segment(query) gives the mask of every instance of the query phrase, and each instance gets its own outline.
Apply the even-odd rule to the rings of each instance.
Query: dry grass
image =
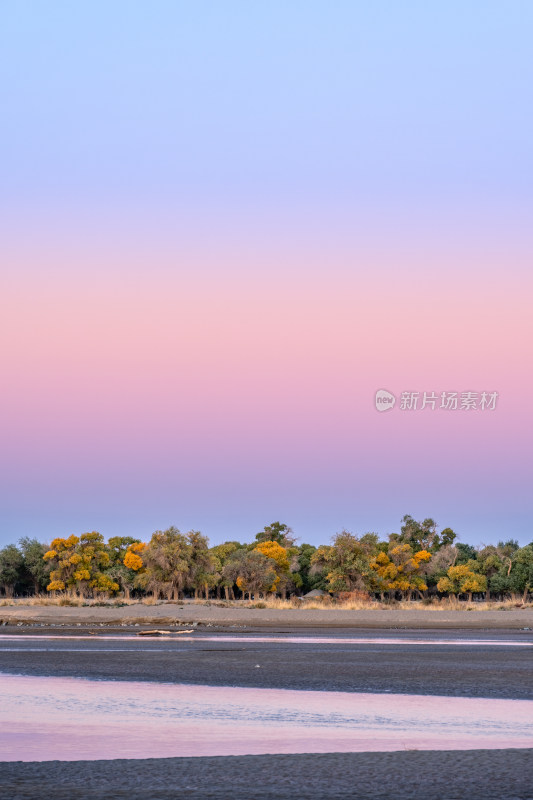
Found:
[[[323,610],[330,609],[359,611],[385,610],[442,611],[462,610],[460,611],[481,611],[508,610],[520,608],[533,608],[533,602],[522,603],[516,600],[471,602],[450,597],[446,598],[431,598],[422,600],[381,602],[373,599],[345,599],[341,601],[326,596],[322,598],[305,599],[296,597],[285,599],[274,597],[267,597],[259,600],[247,601],[203,600],[199,599],[179,601],[179,605],[190,605],[213,606],[227,608],[237,608],[283,610],[303,609],[308,610]],[[157,606],[166,605],[170,602],[149,597],[126,600],[122,598],[100,599],[88,599],[60,596],[52,597],[42,594],[36,596],[10,599],[4,598],[0,600],[0,607],[35,606],[104,607],[115,608],[134,605]]]
[[[448,611],[452,610],[471,611],[483,611],[506,610],[521,608],[533,608],[533,603],[527,603],[523,604],[514,600],[482,602],[470,602],[453,598],[434,598],[429,602],[421,600],[381,602],[373,599],[336,601],[329,597],[306,600],[302,598],[290,598],[286,600],[268,597],[257,601],[236,602],[228,604],[248,608],[265,608],[273,610],[303,609],[307,610],[312,609],[323,610],[328,609],[361,610],[369,611],[378,610]]]
[[[431,598],[428,600],[407,602],[402,600],[398,605],[399,608],[407,610],[412,609],[420,610],[420,608],[431,610],[491,611],[495,610],[509,610],[519,608],[533,608],[533,603],[528,602],[524,603],[520,601],[509,599],[504,601],[498,600],[471,602],[463,600],[459,600],[454,597],[448,597],[444,598]]]
[[[127,600],[120,598],[102,599],[61,596],[52,597],[48,595],[41,594],[36,596],[7,599],[0,600],[0,606],[49,606],[62,607],[66,606],[71,607],[122,607],[128,605],[135,605],[137,604],[150,605],[162,604],[162,601],[155,601],[151,598]]]
[[[307,600],[301,598],[293,597],[284,600],[279,598],[267,598],[257,601],[240,602],[239,605],[246,608],[267,608],[273,610],[303,609],[307,610],[314,609],[322,610],[329,609],[364,610],[370,610],[384,608],[390,608],[391,606],[372,600],[351,600],[340,602],[336,602],[328,596],[322,598],[315,598]]]
[[[287,600],[276,598],[267,598],[257,601],[240,602],[239,606],[247,608],[265,608],[273,610],[295,609],[302,608],[306,610],[313,609],[363,610],[367,611],[378,610],[411,610],[416,611],[425,610],[429,612],[457,610],[466,611],[485,611],[504,610],[520,608],[533,608],[533,603],[518,604],[515,600],[483,602],[469,602],[452,598],[435,598],[434,602],[412,601],[402,601],[382,602],[375,600],[350,600],[338,602],[327,597],[323,600],[315,598],[307,601],[299,598],[291,598]]]

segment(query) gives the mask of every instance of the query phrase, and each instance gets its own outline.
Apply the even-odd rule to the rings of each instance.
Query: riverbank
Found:
[[[166,800],[216,798],[220,800],[276,800],[288,798],[307,800],[336,800],[340,798],[357,798],[361,800],[451,800],[499,800],[503,797],[530,800],[533,796],[533,749],[454,751],[415,751],[384,753],[273,755],[226,757],[63,762],[0,763],[0,781],[4,795],[12,800],[35,800],[42,797],[53,797],[57,800],[106,800],[110,797],[132,800]]]
[[[481,630],[485,629],[508,630],[533,629],[533,608],[497,607],[492,610],[442,609],[437,607],[414,605],[409,608],[372,608],[354,609],[332,608],[295,608],[272,609],[268,608],[189,603],[148,605],[139,603],[127,605],[86,606],[32,605],[7,605],[0,607],[0,625],[17,626],[35,625],[66,626],[91,625],[130,626],[141,625],[168,626],[207,625],[222,628],[264,628],[383,629],[444,630],[448,629]]]

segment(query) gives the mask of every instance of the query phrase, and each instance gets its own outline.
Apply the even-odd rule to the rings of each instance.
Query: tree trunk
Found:
[[[488,587],[487,588],[485,594],[485,600],[486,602],[490,602],[490,591]]]
[[[226,601],[229,601],[230,597],[229,591],[229,587],[225,585],[224,587],[225,597]]]
[[[205,596],[205,597],[206,602],[209,598],[209,587],[207,583],[204,584]]]
[[[127,601],[129,601],[131,597],[131,592],[130,587],[125,586],[124,589],[124,599]]]
[[[472,592],[469,592],[468,595],[468,602],[472,602]]]

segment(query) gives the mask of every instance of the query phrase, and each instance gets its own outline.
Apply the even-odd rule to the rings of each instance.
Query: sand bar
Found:
[[[353,610],[329,608],[325,609],[288,609],[248,608],[236,606],[226,607],[190,603],[153,605],[137,604],[119,607],[89,606],[85,607],[22,605],[0,606],[0,624],[52,624],[75,625],[79,624],[130,625],[141,624],[165,626],[169,624],[190,624],[209,625],[223,628],[232,626],[266,628],[332,628],[415,629],[518,630],[533,627],[533,608],[520,608],[485,610],[445,610],[428,607],[405,609],[373,609]]]
[[[482,751],[410,751],[402,753],[350,753],[189,758],[71,762],[0,763],[0,782],[9,800],[32,800],[43,797],[59,800],[107,800],[111,797],[132,800],[172,800],[186,797],[190,800],[213,798],[222,800],[279,800],[284,797],[302,800],[338,800],[348,798],[383,800],[502,800],[502,798],[528,800],[533,797],[533,749]]]

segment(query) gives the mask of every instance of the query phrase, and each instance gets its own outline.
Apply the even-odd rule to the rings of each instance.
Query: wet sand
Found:
[[[281,755],[101,761],[86,762],[0,763],[0,781],[4,796],[14,800],[38,800],[52,797],[56,800],[107,800],[111,798],[127,798],[131,800],[155,800],[215,798],[219,800],[277,800],[288,798],[307,800],[336,800],[342,798],[387,800],[533,800],[533,750],[486,751],[465,751],[382,753]]]
[[[25,675],[43,675],[100,679],[149,681],[247,687],[422,694],[517,699],[533,699],[533,647],[515,646],[526,643],[533,644],[533,631],[489,631],[475,633],[476,645],[468,646],[473,634],[467,631],[447,632],[446,639],[450,644],[433,644],[444,639],[441,631],[396,631],[386,634],[383,630],[352,632],[351,643],[346,643],[347,632],[337,632],[338,642],[329,644],[295,643],[288,640],[298,637],[298,632],[285,629],[278,633],[276,642],[263,642],[260,629],[255,638],[251,629],[227,642],[224,634],[198,629],[194,635],[173,640],[143,637],[121,636],[117,630],[109,640],[96,629],[71,629],[79,638],[68,638],[68,629],[62,629],[62,635],[47,639],[45,629],[28,629],[39,638],[25,638],[22,629],[6,627],[0,634],[0,671]],[[405,644],[385,644],[387,636],[395,640],[406,640]],[[408,642],[414,636],[422,642],[415,645]],[[1,636],[15,630],[18,636]],[[327,637],[335,642],[335,636],[330,632]]]

